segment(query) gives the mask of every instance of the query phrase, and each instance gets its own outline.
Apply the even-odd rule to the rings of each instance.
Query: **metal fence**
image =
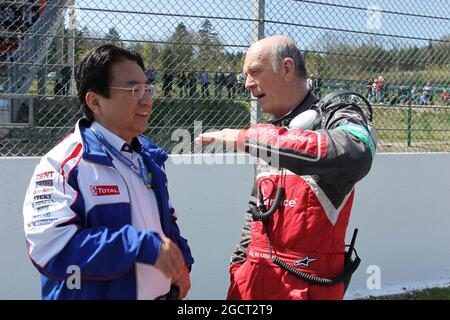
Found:
[[[337,1],[251,0],[117,1],[32,0],[28,1],[0,1],[0,156],[20,156],[43,155],[65,135],[72,131],[77,119],[82,116],[73,82],[73,67],[89,49],[103,43],[113,43],[136,50],[143,56],[149,79],[159,90],[147,134],[170,153],[177,147],[181,138],[175,129],[189,129],[189,139],[194,139],[194,131],[225,128],[241,128],[262,120],[257,106],[243,86],[242,67],[245,51],[253,41],[274,34],[289,34],[304,52],[310,89],[318,96],[341,89],[351,89],[366,95],[374,106],[374,123],[378,132],[378,152],[450,151],[450,110],[448,96],[450,76],[450,18],[443,1]]]

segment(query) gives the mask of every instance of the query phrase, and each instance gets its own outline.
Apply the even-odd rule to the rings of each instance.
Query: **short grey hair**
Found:
[[[303,80],[307,78],[307,72],[306,70],[303,56],[300,50],[295,43],[291,40],[286,39],[286,40],[277,41],[273,44],[272,49],[272,59],[273,71],[278,72],[282,63],[285,58],[292,58],[294,62],[297,75]]]

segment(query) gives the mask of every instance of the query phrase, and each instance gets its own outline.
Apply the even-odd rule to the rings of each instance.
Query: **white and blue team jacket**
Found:
[[[30,259],[41,274],[42,292],[42,299],[136,299],[136,285],[135,262],[154,264],[158,256],[161,243],[159,234],[148,231],[141,231],[131,225],[130,199],[126,182],[114,166],[110,155],[105,152],[95,135],[89,128],[89,124],[85,119],[81,119],[76,126],[75,132],[66,138],[43,157],[36,168],[28,188],[23,209],[25,231]],[[170,205],[166,175],[162,168],[168,157],[164,151],[144,136],[139,136],[144,163],[152,176],[152,185],[158,204],[162,228],[165,235],[177,243],[184,257],[186,264],[190,267],[194,262],[186,239],[182,238],[176,222],[175,211]],[[81,280],[80,285],[69,284],[69,278],[72,282],[76,270],[80,270]]]

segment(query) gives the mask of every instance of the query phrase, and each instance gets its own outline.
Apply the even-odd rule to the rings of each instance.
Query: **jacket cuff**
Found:
[[[161,244],[161,239],[158,233],[151,232],[147,232],[145,237],[141,243],[136,260],[138,262],[145,263],[153,265],[155,264],[160,252]]]

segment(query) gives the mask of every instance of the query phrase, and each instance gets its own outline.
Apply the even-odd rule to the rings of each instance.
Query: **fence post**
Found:
[[[258,41],[264,37],[264,27],[265,5],[265,0],[253,0],[253,6],[254,12],[253,10],[254,31],[252,39],[252,43]],[[260,122],[262,115],[261,111],[257,104],[256,99],[252,98],[251,101],[250,124],[252,125]]]
[[[68,53],[67,64],[71,69],[69,88],[67,94],[71,96],[75,94],[75,81],[74,77],[75,61],[75,38],[76,34],[75,31],[77,27],[78,23],[77,18],[77,12],[74,6],[74,1],[69,1],[68,6],[69,23],[68,48]]]
[[[412,107],[411,103],[408,103],[407,118],[407,146],[409,147],[411,146],[412,134]]]
[[[30,98],[29,103],[29,108],[28,112],[29,118],[28,116],[29,121],[29,125],[32,126],[34,125],[34,98]]]

